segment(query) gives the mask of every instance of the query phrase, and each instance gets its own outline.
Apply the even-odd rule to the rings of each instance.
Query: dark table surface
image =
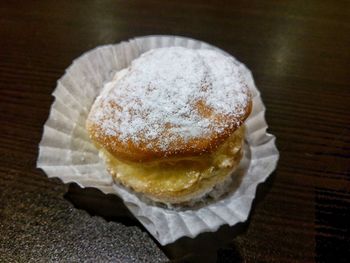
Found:
[[[217,258],[219,262],[241,261],[292,262],[298,261],[345,262],[349,260],[350,184],[349,172],[350,130],[350,1],[211,1],[59,1],[1,1],[0,6],[0,187],[0,262],[155,262],[173,259],[180,261],[213,261]],[[84,52],[99,45],[119,42],[133,37],[153,34],[166,34],[187,36],[208,42],[227,51],[246,64],[252,71],[267,108],[266,116],[270,132],[277,136],[277,145],[281,154],[278,166],[267,182],[259,187],[249,220],[234,227],[223,226],[217,233],[203,234],[193,240],[184,238],[171,245],[162,248],[128,212],[118,197],[103,194],[93,189],[81,189],[75,184],[68,186],[55,179],[48,179],[42,171],[35,168],[42,128],[53,100],[51,94],[57,80],[74,59]]]

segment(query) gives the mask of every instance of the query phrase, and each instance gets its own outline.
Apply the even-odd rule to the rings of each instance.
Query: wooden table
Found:
[[[240,261],[293,262],[298,261],[349,262],[350,182],[349,176],[350,126],[350,5],[347,1],[213,1],[65,1],[0,1],[0,126],[0,261],[67,262],[87,261],[118,262],[148,262],[165,261],[166,257],[180,261],[216,261],[223,262]],[[203,234],[194,240],[184,238],[174,244],[163,247],[156,243],[129,213],[117,197],[104,195],[93,189],[81,189],[74,184],[69,187],[54,179],[48,179],[42,171],[35,168],[42,128],[53,100],[51,94],[57,80],[74,59],[84,52],[99,45],[116,43],[138,35],[167,34],[187,36],[209,42],[231,53],[250,68],[267,107],[266,116],[270,132],[276,135],[281,156],[277,169],[264,185],[260,186],[248,221],[231,228],[224,226],[216,233]]]

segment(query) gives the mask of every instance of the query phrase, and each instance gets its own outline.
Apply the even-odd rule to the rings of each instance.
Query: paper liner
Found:
[[[173,242],[182,236],[194,237],[203,232],[215,231],[223,224],[233,225],[247,219],[256,190],[258,184],[264,181],[275,168],[279,157],[278,151],[275,145],[275,136],[266,133],[267,126],[264,115],[265,108],[254,82],[251,73],[244,65],[240,64],[253,95],[253,110],[246,122],[246,154],[239,170],[244,173],[240,185],[223,198],[198,208],[175,210],[162,207],[146,202],[128,190],[113,183],[111,176],[107,173],[103,162],[100,158],[96,149],[89,139],[85,127],[85,120],[95,98],[100,92],[104,83],[110,80],[115,72],[127,67],[131,61],[146,51],[154,48],[172,46],[180,46],[198,49],[206,48],[218,50],[228,55],[223,51],[203,42],[187,38],[175,36],[148,36],[136,38],[119,44],[98,47],[84,54],[73,62],[62,77],[58,80],[56,88],[53,93],[55,100],[51,107],[50,115],[44,127],[43,136],[39,146],[39,154],[37,166],[44,170],[48,177],[58,177],[65,183],[75,182],[82,187],[94,187],[99,189],[103,192],[116,194],[121,197],[128,208],[133,214],[162,245]]]

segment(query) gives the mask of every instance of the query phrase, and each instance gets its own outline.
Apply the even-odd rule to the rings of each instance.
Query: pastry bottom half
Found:
[[[238,166],[243,154],[244,132],[244,127],[240,127],[214,152],[210,154],[205,154],[198,156],[182,158],[165,158],[160,160],[148,162],[132,162],[119,159],[100,147],[100,154],[105,161],[108,170],[116,182],[129,188],[136,192],[144,195],[154,201],[169,204],[176,204],[187,203],[202,198],[212,191],[218,185],[223,184],[229,180],[233,172]]]

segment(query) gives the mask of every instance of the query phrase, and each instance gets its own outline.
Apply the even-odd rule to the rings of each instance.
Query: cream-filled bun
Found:
[[[241,73],[239,65],[230,57],[213,50],[202,49],[198,50],[176,47],[153,49],[134,60],[129,67],[117,73],[113,80],[105,85],[101,93],[96,99],[89,114],[86,124],[90,137],[105,160],[107,169],[117,182],[153,200],[165,203],[184,203],[206,195],[218,184],[223,182],[230,176],[241,160],[244,140],[244,122],[251,112],[252,102],[249,89]]]

